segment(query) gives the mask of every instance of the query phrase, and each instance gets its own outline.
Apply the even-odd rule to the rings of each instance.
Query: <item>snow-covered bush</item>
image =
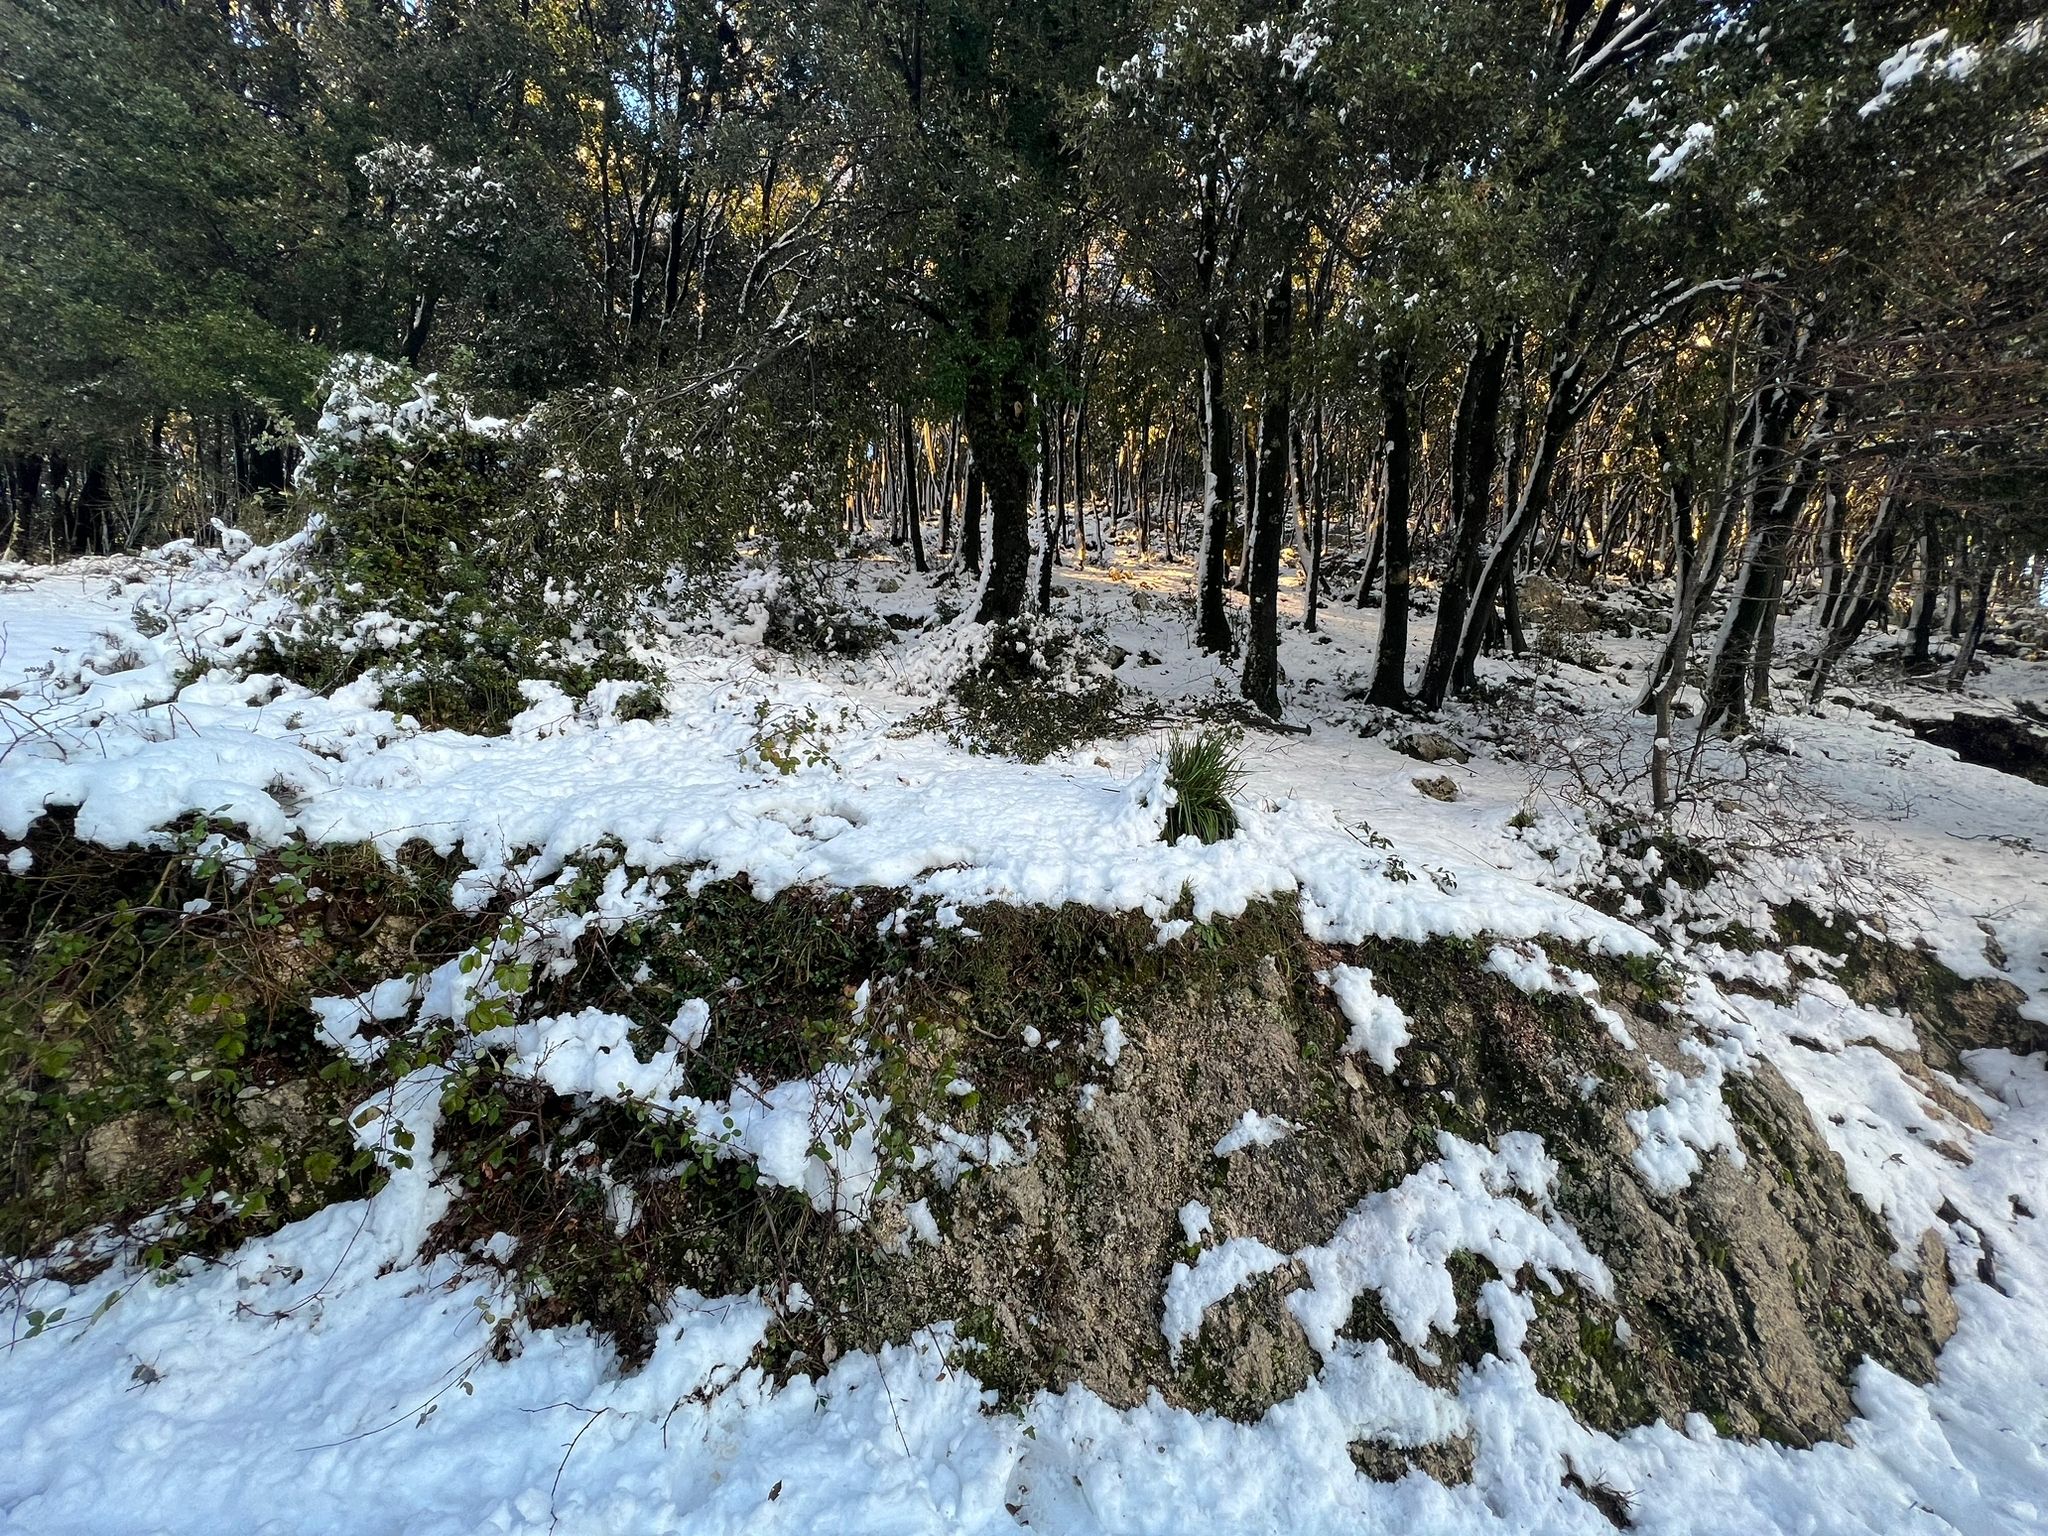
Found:
[[[1128,723],[1122,705],[1123,691],[1110,667],[1100,635],[1045,617],[1029,616],[986,626],[947,689],[953,709],[943,721],[955,739],[974,750],[1004,753],[1033,763],[1124,727]]]
[[[385,683],[386,703],[432,724],[497,729],[527,705],[519,684],[537,679],[582,692],[601,674],[640,680],[645,672],[627,655],[638,594],[654,575],[639,544],[615,536],[578,508],[554,463],[546,420],[511,422],[479,415],[436,377],[359,355],[340,359],[332,373],[326,405],[308,445],[299,485],[312,517],[304,564],[306,619],[275,643],[280,669],[323,689],[374,671]]]
[[[766,603],[765,643],[779,650],[794,654],[819,654],[856,657],[870,653],[889,643],[894,636],[887,623],[872,611],[848,602],[821,580],[799,576],[781,581]]]

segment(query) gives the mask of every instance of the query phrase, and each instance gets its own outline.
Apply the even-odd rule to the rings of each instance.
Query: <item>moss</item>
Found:
[[[98,1222],[119,1226],[173,1203],[186,1206],[158,1253],[213,1252],[369,1188],[376,1177],[341,1118],[373,1084],[362,1070],[334,1058],[320,1042],[309,998],[361,989],[445,945],[449,954],[466,944],[468,919],[450,919],[448,868],[420,855],[389,865],[368,848],[288,845],[229,857],[209,839],[237,830],[194,817],[172,832],[170,849],[105,849],[76,839],[63,814],[49,815],[30,832],[28,871],[0,875],[0,1134],[9,1151],[0,1210],[0,1248],[31,1252]]]
[[[1622,1345],[1615,1315],[1604,1304],[1571,1292],[1559,1297],[1534,1289],[1537,1318],[1525,1345],[1541,1388],[1569,1406],[1579,1421],[1602,1433],[1618,1435],[1638,1426],[1658,1422],[1661,1416],[1650,1383],[1644,1344]]]

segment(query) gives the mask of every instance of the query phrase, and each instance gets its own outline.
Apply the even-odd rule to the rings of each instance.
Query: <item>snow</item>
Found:
[[[1937,54],[1950,39],[1950,33],[1946,28],[1935,30],[1905,45],[1884,60],[1878,67],[1879,91],[1858,108],[1860,117],[1867,118],[1881,110],[1916,80],[1926,75],[1960,81],[1969,78],[1981,61],[1980,51],[1972,45],[1958,45],[1938,58]]]
[[[1457,1332],[1456,1300],[1446,1260],[1462,1251],[1488,1258],[1503,1275],[1515,1276],[1525,1265],[1552,1291],[1560,1290],[1563,1276],[1573,1276],[1599,1296],[1611,1295],[1612,1281],[1605,1266],[1548,1204],[1556,1169],[1536,1135],[1509,1132],[1494,1149],[1481,1149],[1445,1131],[1437,1137],[1438,1158],[1389,1190],[1366,1197],[1326,1243],[1301,1250],[1295,1257],[1306,1269],[1310,1285],[1289,1298],[1289,1308],[1318,1352],[1328,1357],[1359,1296],[1373,1291],[1404,1342],[1426,1350],[1431,1331]]]
[[[702,999],[691,998],[684,1001],[679,1007],[670,1027],[670,1034],[681,1050],[696,1050],[702,1047],[710,1033],[710,1006]]]
[[[1100,1046],[1099,1054],[1104,1066],[1111,1068],[1115,1067],[1127,1042],[1127,1037],[1120,1020],[1114,1014],[1102,1020],[1099,1026]]]
[[[1297,1128],[1292,1122],[1248,1109],[1215,1144],[1212,1155],[1220,1159],[1227,1159],[1245,1150],[1274,1145],[1288,1138]]]
[[[1287,1256],[1253,1238],[1235,1238],[1204,1251],[1193,1266],[1177,1261],[1168,1276],[1162,1308],[1161,1330],[1167,1340],[1171,1359],[1177,1364],[1186,1341],[1199,1333],[1207,1309],[1235,1292],[1249,1280],[1287,1264]]]
[[[1686,128],[1676,144],[1668,146],[1660,142],[1650,154],[1648,180],[1654,184],[1663,183],[1676,177],[1692,159],[1710,147],[1714,142],[1716,131],[1711,124],[1696,122]]]
[[[1286,631],[1289,706],[1310,736],[1247,742],[1241,835],[1211,846],[1161,843],[1156,739],[1095,744],[1032,768],[899,728],[920,704],[921,636],[866,670],[775,657],[742,625],[694,631],[661,657],[668,714],[631,723],[536,692],[515,731],[491,740],[419,730],[360,687],[325,696],[230,670],[291,607],[273,578],[294,556],[289,544],[0,570],[0,826],[14,840],[56,806],[77,806],[83,837],[162,845],[164,824],[198,809],[242,843],[424,840],[466,863],[461,901],[518,910],[523,928],[457,965],[315,1005],[328,1044],[368,1055],[407,1021],[466,1018],[508,967],[554,965],[586,925],[622,924],[687,884],[744,872],[764,895],[801,883],[885,887],[959,911],[980,900],[1073,901],[1149,914],[1169,951],[1201,921],[1273,896],[1296,903],[1313,940],[1473,939],[1514,984],[1620,1017],[1545,945],[1668,958],[1684,982],[1648,1071],[1662,1097],[1632,1120],[1644,1182],[1672,1191],[1740,1152],[1722,1086],[1767,1061],[1797,1091],[1853,1188],[1914,1262],[1929,1229],[1948,1250],[1961,1326],[1926,1386],[1864,1364],[1843,1438],[1802,1451],[1723,1440],[1703,1421],[1599,1435],[1542,1392],[1521,1352],[1538,1285],[1609,1296],[1606,1266],[1551,1202],[1556,1171],[1537,1137],[1438,1138],[1431,1161],[1306,1245],[1217,1223],[1202,1197],[1181,1206],[1177,1234],[1200,1252],[1155,1277],[1169,1352],[1243,1284],[1273,1275],[1320,1359],[1308,1386],[1249,1425],[1151,1400],[1119,1409],[1078,1386],[996,1402],[947,1318],[779,1383],[755,1363],[775,1320],[809,1305],[801,1291],[671,1297],[651,1359],[631,1375],[587,1329],[533,1330],[498,1267],[420,1246],[455,1194],[432,1177],[440,1079],[426,1068],[368,1107],[355,1134],[392,1169],[389,1185],[156,1283],[127,1258],[78,1285],[18,1267],[0,1376],[0,1524],[27,1532],[917,1531],[1246,1532],[1612,1530],[1559,1481],[1567,1469],[1629,1493],[1638,1529],[2034,1534],[2048,1525],[2048,1072],[2040,1058],[1973,1050],[1953,1077],[1909,1066],[1910,1026],[1849,999],[1811,950],[1736,951],[1693,937],[1795,896],[1827,911],[1869,845],[1912,874],[1888,931],[1967,976],[2009,980],[2048,1018],[2048,790],[1960,762],[1872,712],[1925,707],[1841,668],[1843,703],[1777,717],[1787,773],[1826,797],[1834,819],[1822,844],[1764,850],[1654,924],[1609,917],[1577,900],[1604,868],[1580,813],[1532,794],[1525,770],[1482,750],[1450,805],[1408,794],[1413,762],[1356,733],[1339,695],[1372,654],[1372,615],[1326,607],[1322,645]],[[687,1055],[716,1038],[716,998],[686,1000],[644,1057],[623,1017],[593,1009],[525,1019],[476,1041],[562,1093],[640,1101],[858,1230],[885,1204],[878,1134],[897,1115],[857,1061],[703,1100],[680,1091]],[[1173,607],[1186,570],[1119,548],[1116,571],[1060,572],[1062,602],[1163,661],[1129,679],[1141,696],[1172,704],[1227,694],[1230,676],[1187,645]],[[1026,1120],[977,1133],[918,1117],[912,1163],[940,1189],[1036,1155]],[[1434,1352],[1454,1330],[1488,1329],[1488,1357],[1437,1387],[1341,1329],[1369,1294],[1407,1346]],[[1358,1439],[1414,1447],[1464,1436],[1475,1448],[1471,1483],[1373,1482],[1349,1458]],[[1361,966],[1327,972],[1356,1052],[1393,1071],[1408,1027]],[[760,709],[817,713],[828,758],[784,776],[747,755]],[[1585,674],[1572,703],[1648,750],[1623,677]],[[589,911],[562,911],[550,894],[608,838],[620,849]],[[1085,1014],[1056,1032],[1113,1068],[1125,1025]],[[1293,1128],[1252,1108],[1216,1143],[1218,1157],[1273,1144]],[[1938,41],[1880,73],[1887,100],[1960,55]],[[1461,1318],[1448,1260],[1467,1251],[1499,1270]],[[901,1209],[904,1249],[943,1241],[938,1193]],[[1995,686],[2026,698],[2039,668],[1996,660]],[[1790,615],[1779,640],[1789,664],[1804,638]],[[1485,675],[1529,687],[1529,675],[1488,660]],[[637,1215],[621,1186],[608,1209],[615,1224]],[[31,1338],[27,1314],[63,1314]]]
[[[1386,1073],[1394,1070],[1399,1049],[1411,1039],[1406,1015],[1396,1003],[1376,992],[1369,968],[1337,964],[1317,977],[1332,989],[1351,1028],[1341,1049],[1347,1054],[1363,1052]]]

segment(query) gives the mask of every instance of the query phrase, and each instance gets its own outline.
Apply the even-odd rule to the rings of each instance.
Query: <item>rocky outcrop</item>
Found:
[[[1479,952],[1457,943],[1370,946],[1340,955],[1304,943],[1216,995],[1183,997],[1121,1021],[1127,1041],[1113,1072],[1034,1106],[1039,1153],[1025,1166],[972,1174],[950,1193],[930,1196],[947,1238],[893,1270],[881,1315],[956,1315],[980,1346],[977,1375],[1009,1393],[1079,1381],[1118,1405],[1158,1390],[1173,1402],[1249,1419],[1301,1389],[1318,1363],[1286,1300],[1305,1280],[1300,1263],[1277,1262],[1212,1306],[1176,1358],[1161,1331],[1161,1290],[1173,1266],[1196,1256],[1178,1214],[1191,1199],[1208,1208],[1209,1244],[1246,1237],[1283,1256],[1325,1241],[1364,1196],[1391,1188],[1435,1157],[1441,1131],[1485,1147],[1512,1130],[1536,1131],[1560,1168],[1554,1204],[1613,1275],[1611,1298],[1567,1281],[1556,1295],[1532,1283],[1537,1313],[1521,1345],[1543,1385],[1590,1425],[1609,1431],[1701,1412],[1726,1432],[1804,1445],[1836,1434],[1854,1412],[1848,1379],[1865,1357],[1925,1380],[1955,1315],[1938,1242],[1899,1265],[1884,1227],[1853,1193],[1799,1097],[1768,1064],[1728,1079],[1743,1165],[1717,1154],[1677,1193],[1655,1192],[1634,1167],[1628,1114],[1658,1102],[1647,1062],[1679,1063],[1678,1037],[1636,979],[1610,974],[1609,1002],[1635,1002],[1627,1021],[1642,1049],[1625,1047],[1573,997],[1526,996],[1481,965]],[[1426,1350],[1405,1343],[1366,1290],[1344,1333],[1379,1340],[1423,1382],[1453,1386],[1459,1367],[1504,1351],[1477,1301],[1494,1268],[1474,1254],[1452,1259],[1459,1304],[1456,1331],[1432,1333]],[[1391,1074],[1339,1050],[1347,1026],[1313,973],[1339,958],[1367,966],[1407,1013],[1413,1034]],[[1219,1159],[1216,1141],[1248,1108],[1298,1127],[1280,1140]],[[1367,1445],[1359,1453],[1391,1471],[1402,1456]]]

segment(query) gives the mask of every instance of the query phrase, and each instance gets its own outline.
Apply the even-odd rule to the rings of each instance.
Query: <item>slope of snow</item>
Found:
[[[1503,1273],[1601,1289],[1605,1268],[1546,1202],[1547,1160],[1534,1136],[1478,1148],[1448,1139],[1428,1170],[1363,1202],[1330,1238],[1288,1256],[1245,1234],[1162,1276],[1163,1335],[1178,1344],[1244,1279],[1293,1262],[1309,1282],[1289,1298],[1322,1357],[1311,1384],[1249,1426],[1152,1402],[1117,1410],[1079,1387],[997,1405],[975,1377],[975,1350],[941,1318],[880,1353],[845,1356],[820,1377],[772,1383],[752,1360],[775,1316],[807,1305],[801,1293],[677,1297],[650,1362],[630,1376],[586,1330],[531,1331],[492,1270],[418,1252],[451,1196],[430,1178],[436,1082],[411,1079],[367,1135],[380,1150],[400,1122],[420,1139],[387,1187],[160,1283],[122,1264],[76,1289],[32,1274],[0,1304],[11,1340],[0,1362],[0,1522],[20,1532],[1178,1532],[1611,1531],[1605,1517],[1562,1484],[1566,1473],[1628,1493],[1636,1530],[2032,1533],[2048,1526],[2048,1082],[2041,1059],[1978,1051],[1967,1062],[1990,1131],[1958,1125],[1885,1052],[1902,1026],[1810,981],[1783,1003],[1719,990],[1740,963],[1675,935],[1696,1059],[1639,1129],[1671,1182],[1730,1148],[1716,1119],[1719,1074],[1768,1058],[1800,1089],[1858,1192],[1906,1240],[1934,1225],[1949,1243],[1962,1324],[1926,1388],[1865,1364],[1845,1440],[1803,1451],[1720,1440],[1705,1420],[1602,1436],[1539,1391],[1518,1346],[1530,1299],[1498,1280],[1480,1298],[1499,1348],[1444,1390],[1336,1331],[1367,1289],[1415,1342],[1455,1325],[1442,1260],[1462,1246],[1489,1254]],[[1596,863],[1581,818],[1535,795],[1524,770],[1482,751],[1447,805],[1414,792],[1415,762],[1356,732],[1342,694],[1372,657],[1372,614],[1330,607],[1319,638],[1289,628],[1282,657],[1308,738],[1252,739],[1241,835],[1210,847],[1162,844],[1155,740],[1107,743],[1031,768],[894,730],[923,701],[876,664],[796,664],[734,636],[690,635],[668,657],[667,716],[621,725],[540,696],[512,735],[489,740],[416,730],[355,690],[328,697],[192,666],[232,655],[281,607],[260,551],[230,561],[188,549],[151,561],[13,576],[0,591],[11,712],[0,717],[0,832],[16,839],[51,806],[77,806],[82,836],[133,843],[187,810],[223,811],[256,839],[425,841],[469,863],[465,900],[542,887],[600,839],[617,838],[639,879],[749,875],[764,893],[802,882],[901,887],[948,903],[1073,900],[1167,917],[1185,893],[1203,918],[1273,895],[1297,898],[1314,937],[1553,939],[1631,955],[1666,947],[1567,894]],[[1959,763],[1849,704],[1779,720],[1789,762],[1917,881],[1893,934],[1922,938],[1965,975],[2003,973],[2048,1007],[2048,791]],[[1120,570],[1064,573],[1062,602],[1158,663],[1125,667],[1134,688],[1183,706],[1228,692],[1228,673],[1188,647],[1177,605],[1186,567],[1119,554]],[[593,1094],[660,1094],[672,1051],[642,1061],[608,1015],[535,1020],[505,1040],[531,1071]],[[789,1131],[805,1084],[765,1085],[735,1152],[858,1218]],[[1416,1445],[1465,1435],[1476,1450],[1471,1483],[1372,1482],[1350,1460],[1354,1440]],[[779,718],[815,710],[822,759],[782,775],[755,750],[762,707]],[[329,1027],[343,1045],[367,1019],[464,1004],[451,983],[437,1003],[408,986],[337,1001]],[[1727,905],[1824,891],[1831,869],[1789,853],[1748,888],[1707,893]],[[1402,1040],[1367,988],[1339,987],[1362,1049],[1391,1068]],[[1624,677],[1576,673],[1571,685],[1616,731],[1639,731]],[[951,1168],[1027,1156],[1007,1137],[961,1146],[934,1126],[921,1157]],[[1532,944],[1496,951],[1520,984],[1582,991]],[[717,1028],[713,1008],[679,1023],[674,1052]],[[170,625],[147,635],[128,616],[140,599]],[[1209,1228],[1192,1200],[1182,1222],[1192,1244]]]

